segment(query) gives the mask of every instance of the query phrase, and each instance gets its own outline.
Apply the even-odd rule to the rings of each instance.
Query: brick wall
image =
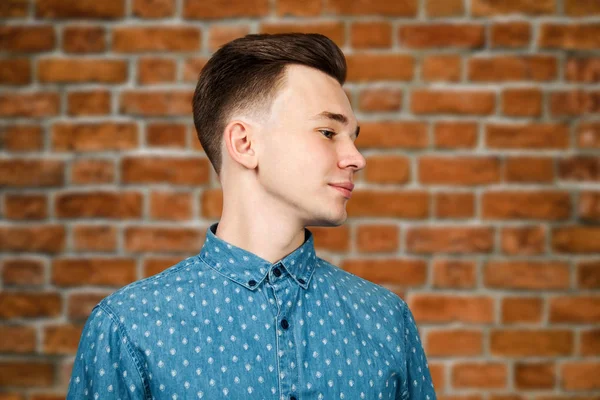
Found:
[[[312,227],[319,255],[354,273],[389,288],[407,300],[417,320],[440,399],[452,399],[598,399],[600,394],[600,90],[600,0],[245,0],[1,0],[0,5],[0,262],[2,267],[0,305],[0,399],[63,399],[82,327],[93,305],[117,288],[155,273],[200,250],[206,228],[220,217],[222,198],[219,183],[195,136],[191,115],[191,95],[200,69],[218,45],[250,32],[316,31],[332,38],[346,52],[349,68],[347,90],[362,128],[357,144],[368,164],[356,178],[358,188],[347,206],[350,219],[338,229]]]

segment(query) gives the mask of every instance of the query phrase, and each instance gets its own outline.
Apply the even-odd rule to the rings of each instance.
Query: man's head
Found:
[[[334,183],[351,182],[356,171],[364,168],[365,161],[354,145],[358,130],[357,122],[342,86],[346,78],[346,62],[342,51],[327,37],[317,34],[290,33],[286,34],[251,34],[228,43],[215,52],[201,72],[193,99],[194,123],[201,143],[220,180],[225,192],[233,187],[262,192],[261,202],[277,201],[277,206],[286,205],[299,213],[296,216],[313,225],[323,224],[323,216],[313,216],[307,209],[306,201],[324,201],[323,195],[345,204],[343,193],[328,185]],[[291,211],[284,206],[280,211]]]

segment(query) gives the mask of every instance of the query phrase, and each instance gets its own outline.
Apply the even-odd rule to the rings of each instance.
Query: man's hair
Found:
[[[343,86],[346,79],[347,66],[343,52],[333,41],[324,35],[313,33],[283,33],[281,34],[250,34],[227,43],[216,51],[201,71],[192,102],[194,123],[199,140],[215,171],[220,176],[222,164],[221,148],[224,130],[232,114],[238,112],[244,112],[254,115],[263,115],[269,112],[279,89],[285,85],[285,67],[289,64],[303,65],[317,69],[334,78]]]

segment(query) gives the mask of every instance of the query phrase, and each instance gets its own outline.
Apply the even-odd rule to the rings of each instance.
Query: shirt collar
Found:
[[[305,239],[303,244],[282,259],[273,264],[253,253],[231,244],[216,236],[218,222],[213,224],[207,229],[204,243],[198,257],[208,265],[230,279],[251,290],[255,289],[267,277],[270,270],[276,267],[287,270],[295,282],[303,288],[307,289],[314,271],[317,266],[317,259],[314,249],[314,239],[311,231],[304,227]]]

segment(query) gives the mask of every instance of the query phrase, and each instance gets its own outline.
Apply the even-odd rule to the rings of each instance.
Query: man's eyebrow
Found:
[[[312,117],[311,119],[322,119],[324,118],[336,121],[344,125],[348,125],[348,119],[345,115],[337,113],[335,113],[327,111],[324,111]],[[356,139],[358,138],[360,130],[360,126],[357,125],[357,127],[354,133]]]

